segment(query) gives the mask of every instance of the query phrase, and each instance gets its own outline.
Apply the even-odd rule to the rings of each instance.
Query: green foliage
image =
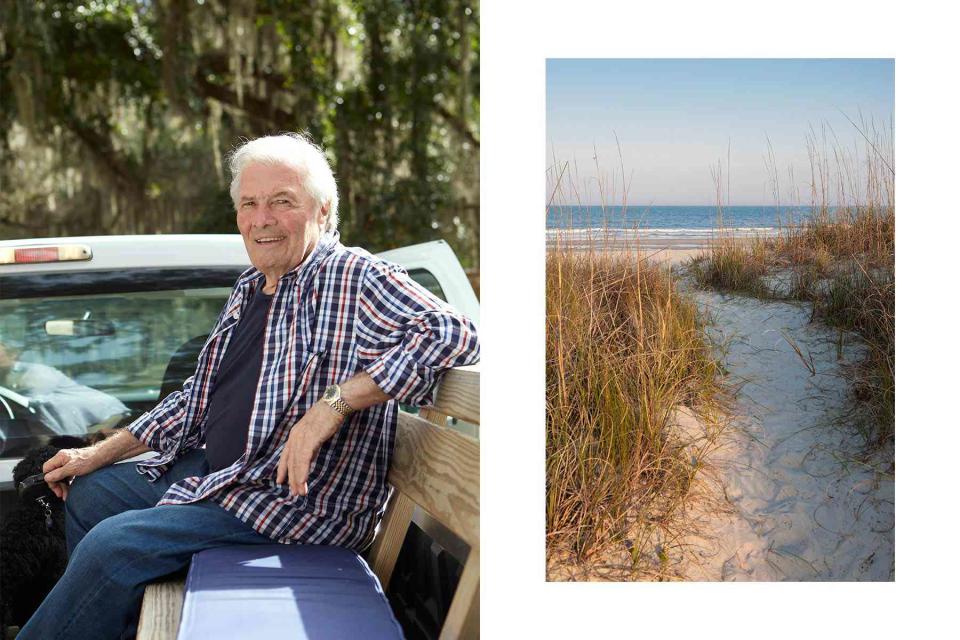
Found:
[[[229,179],[222,156],[243,139],[283,131],[307,131],[329,153],[341,191],[341,229],[345,241],[376,250],[438,238],[447,239],[468,266],[479,261],[479,18],[476,0],[257,1],[175,0],[145,3],[136,0],[42,1],[13,0],[0,6],[0,144],[0,237],[25,237],[55,234],[233,231],[232,214],[221,207]]]
[[[198,204],[198,215],[187,230],[191,233],[233,233],[237,231],[236,216],[228,189],[224,188],[223,190],[206,192],[204,199]]]

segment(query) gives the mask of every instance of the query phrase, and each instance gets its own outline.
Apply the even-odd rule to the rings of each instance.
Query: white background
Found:
[[[483,0],[481,8],[482,362],[482,633],[485,638],[540,638],[647,637],[659,633],[672,638],[926,638],[957,633],[957,485],[960,306],[957,302],[958,160],[958,21],[942,9],[949,3],[825,2],[686,3],[604,2],[594,0],[539,2]],[[556,584],[544,582],[544,283],[545,59],[551,57],[894,57],[896,61],[897,225],[897,409],[896,582],[871,584]]]

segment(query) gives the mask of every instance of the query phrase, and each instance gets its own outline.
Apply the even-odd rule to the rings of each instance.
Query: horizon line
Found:
[[[552,207],[603,206],[609,208],[613,208],[626,206],[632,207],[718,207],[717,203],[701,204],[656,204],[648,203],[644,204],[628,203],[602,204],[604,203],[580,203],[576,204],[554,204],[546,205]],[[779,203],[781,204],[724,204],[719,206],[724,208],[729,207],[769,207],[776,208],[805,206],[810,207],[819,207],[819,204],[812,204],[808,203],[800,204],[795,203],[789,204]],[[827,206],[833,207],[842,206],[835,204],[831,204]]]

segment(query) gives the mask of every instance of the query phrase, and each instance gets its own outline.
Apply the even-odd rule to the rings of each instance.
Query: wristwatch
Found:
[[[321,399],[345,418],[356,411],[356,410],[344,401],[341,395],[341,389],[339,385],[335,384],[326,387]]]

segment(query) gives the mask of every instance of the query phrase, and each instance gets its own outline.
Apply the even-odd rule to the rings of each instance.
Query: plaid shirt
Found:
[[[399,401],[417,406],[429,403],[440,372],[448,368],[477,362],[479,353],[476,331],[471,321],[412,281],[403,269],[356,248],[343,247],[336,232],[325,235],[308,259],[280,279],[268,314],[259,384],[249,427],[245,454],[235,464],[204,477],[190,477],[172,485],[157,505],[182,504],[210,498],[261,533],[280,543],[330,544],[361,549],[369,544],[388,496],[387,473],[392,455]],[[265,276],[252,267],[241,275],[198,358],[197,371],[179,390],[125,428],[160,456],[137,463],[137,470],[153,483],[179,457],[204,444],[208,403],[218,368],[239,318]],[[276,472],[282,448],[292,427],[320,398],[326,386],[344,381],[364,370],[392,400],[352,414],[320,449],[308,477],[306,496],[292,496],[287,485],[276,485]]]

